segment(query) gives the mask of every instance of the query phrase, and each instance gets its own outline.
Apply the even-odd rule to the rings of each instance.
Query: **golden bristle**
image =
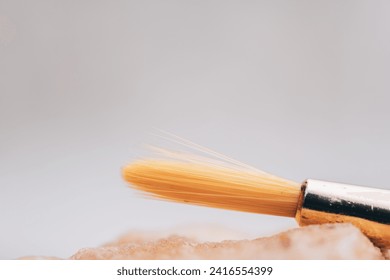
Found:
[[[150,160],[137,161],[123,168],[123,178],[135,188],[151,194],[155,197],[167,200],[224,209],[291,217],[295,217],[300,191],[300,184],[259,171],[241,168],[233,168],[205,163],[180,161],[176,160]]]

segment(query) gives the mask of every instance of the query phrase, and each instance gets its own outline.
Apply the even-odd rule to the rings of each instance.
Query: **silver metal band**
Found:
[[[370,188],[316,180],[309,179],[302,184],[300,199],[296,217],[299,224],[303,226],[312,224],[333,223],[351,223],[358,227],[364,233],[378,246],[386,248],[390,248],[390,191],[388,190]]]

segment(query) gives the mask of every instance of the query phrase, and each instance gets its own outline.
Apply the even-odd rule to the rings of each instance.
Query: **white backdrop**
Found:
[[[233,1],[43,1],[0,0],[0,258],[10,259],[28,255],[52,255],[67,258],[80,248],[99,245],[131,230],[169,230],[178,226],[217,225],[241,232],[248,237],[262,236],[296,226],[292,219],[234,212],[146,200],[127,187],[121,178],[120,168],[131,160],[144,154],[143,144],[165,145],[161,139],[151,136],[155,128],[166,130],[265,170],[290,179],[301,181],[308,177],[388,188],[390,175],[389,77],[390,67],[390,1]]]

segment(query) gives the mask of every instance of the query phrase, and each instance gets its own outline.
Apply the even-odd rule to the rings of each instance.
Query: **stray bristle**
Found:
[[[300,191],[300,184],[259,171],[242,168],[235,168],[213,164],[172,160],[151,160],[137,161],[123,168],[123,178],[135,188],[149,193],[158,198],[172,201],[225,209],[282,216],[295,217]]]

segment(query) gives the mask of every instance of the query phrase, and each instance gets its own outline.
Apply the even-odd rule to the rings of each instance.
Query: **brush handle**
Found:
[[[359,228],[378,246],[384,248],[390,248],[390,191],[381,189],[370,188],[316,180],[308,179],[302,184],[296,219],[301,226],[313,224],[334,223],[351,223]]]

